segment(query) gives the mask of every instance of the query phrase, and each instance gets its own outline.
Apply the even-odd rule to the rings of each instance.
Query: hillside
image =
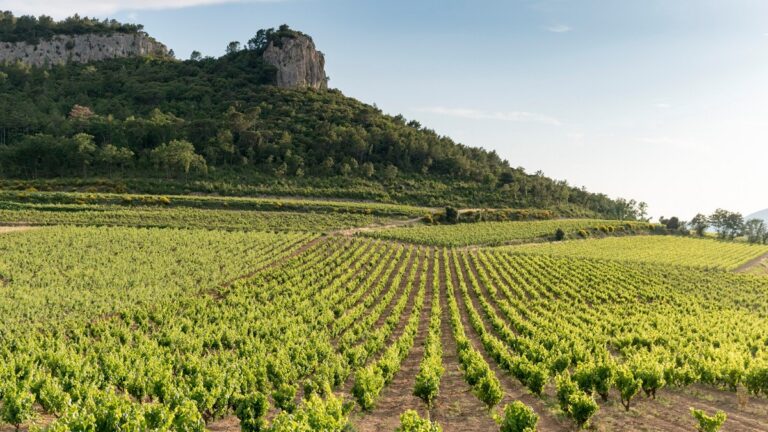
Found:
[[[765,221],[768,222],[768,209],[764,209],[764,210],[759,211],[749,215],[744,218],[746,220],[756,219],[760,219]]]
[[[552,208],[563,214],[606,217],[633,216],[633,203],[613,200],[540,175],[530,175],[501,159],[495,152],[464,146],[402,117],[387,115],[377,108],[345,96],[338,90],[325,90],[324,58],[308,36],[284,26],[277,30],[260,31],[247,44],[229,43],[227,54],[219,58],[195,56],[188,60],[130,55],[82,64],[74,62],[44,68],[7,60],[0,70],[0,171],[5,178],[22,182],[5,182],[5,187],[25,188],[31,185],[40,189],[93,188],[101,190],[146,192],[313,195],[431,205]],[[116,28],[115,35],[139,30],[114,23],[103,23]],[[23,41],[24,34],[10,33]]]

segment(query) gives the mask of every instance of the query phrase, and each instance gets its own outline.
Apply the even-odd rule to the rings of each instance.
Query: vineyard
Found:
[[[389,430],[433,422],[446,431],[483,431],[534,425],[541,431],[573,430],[581,425],[599,430],[695,430],[689,406],[710,412],[727,409],[726,430],[761,431],[768,420],[768,299],[768,278],[724,272],[765,252],[746,245],[652,236],[613,238],[511,248],[456,249],[337,235],[193,229],[67,226],[0,234],[0,323],[0,420],[12,428],[33,426],[53,431],[204,431]],[[543,231],[538,222],[518,222],[518,233]],[[450,227],[392,228],[404,232]],[[573,221],[570,230],[585,226],[584,221]],[[445,242],[439,233],[433,243]]]
[[[725,270],[732,270],[749,261],[768,253],[768,247],[760,245],[681,237],[663,236],[635,236],[631,237],[618,237],[596,240],[580,241],[514,246],[505,249],[526,254],[537,254],[579,258],[611,259],[624,261],[691,266]]]
[[[634,223],[615,221],[583,219],[566,219],[564,220],[526,221],[514,222],[488,222],[433,226],[423,225],[405,227],[395,230],[378,230],[365,233],[369,237],[409,242],[434,246],[500,245],[508,243],[541,239],[553,238],[558,229],[563,230],[564,234],[579,237],[587,237],[596,233],[606,234],[611,233],[632,233],[636,231],[646,231],[652,227],[646,223]]]

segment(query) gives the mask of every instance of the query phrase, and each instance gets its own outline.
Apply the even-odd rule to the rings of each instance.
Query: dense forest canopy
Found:
[[[475,189],[495,198],[476,203],[489,206],[546,207],[576,205],[596,214],[635,217],[633,202],[616,201],[538,174],[532,175],[511,166],[494,152],[462,145],[401,116],[384,115],[378,108],[344,96],[339,90],[303,90],[274,88],[276,69],[263,61],[261,54],[268,43],[301,34],[284,25],[277,30],[262,30],[242,49],[231,49],[221,58],[195,56],[188,61],[142,58],[117,59],[88,64],[72,64],[47,68],[33,68],[19,63],[0,66],[0,175],[6,178],[86,177],[96,175],[198,177],[237,171],[240,181],[249,181],[241,175],[250,172],[261,179],[354,178],[364,181],[395,183],[398,178],[416,178],[472,184],[461,188],[470,201]]]
[[[136,33],[142,31],[142,25],[120,23],[115,20],[99,20],[95,18],[81,17],[76,15],[57,22],[51,17],[43,15],[36,17],[31,15],[15,16],[9,11],[0,11],[0,42],[26,42],[35,44],[42,40],[47,40],[56,35],[102,34],[121,33]]]

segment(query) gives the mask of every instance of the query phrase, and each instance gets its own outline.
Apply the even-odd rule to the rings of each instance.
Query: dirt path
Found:
[[[395,221],[382,225],[370,225],[362,227],[358,227],[335,231],[330,234],[333,234],[347,236],[351,236],[361,232],[370,232],[375,230],[396,228],[415,224],[421,221],[422,217],[410,219],[407,220]]]
[[[26,231],[39,228],[39,227],[24,225],[20,225],[16,226],[0,226],[0,234],[15,232]]]
[[[733,270],[733,272],[738,273],[746,273],[764,275],[768,274],[768,253],[766,253],[749,261],[740,266]]]
[[[414,341],[414,345],[390,384],[384,389],[373,411],[360,417],[355,417],[351,419],[356,431],[361,432],[392,431],[399,425],[399,416],[407,409],[416,409],[422,417],[427,415],[425,404],[417,397],[413,395],[413,388],[423,354],[425,342],[429,331],[429,323],[432,306],[432,270],[431,255],[425,254],[429,267],[424,269],[427,273],[425,296],[418,327],[417,335]]]
[[[609,402],[600,404],[600,410],[593,420],[596,431],[659,431],[688,432],[696,429],[696,423],[690,413],[690,407],[702,409],[711,414],[719,410],[726,412],[727,419],[722,429],[723,432],[737,431],[742,432],[763,432],[768,430],[768,401],[764,398],[744,398],[745,405],[740,403],[740,396],[734,393],[716,389],[698,384],[681,389],[661,389],[655,401],[640,395],[633,399],[631,411],[627,413],[618,401],[618,394],[612,393]]]

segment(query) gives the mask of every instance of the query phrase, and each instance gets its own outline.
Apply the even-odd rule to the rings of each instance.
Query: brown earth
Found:
[[[734,272],[738,273],[742,273],[760,275],[768,275],[768,253],[762,255],[747,262],[733,270]]]

